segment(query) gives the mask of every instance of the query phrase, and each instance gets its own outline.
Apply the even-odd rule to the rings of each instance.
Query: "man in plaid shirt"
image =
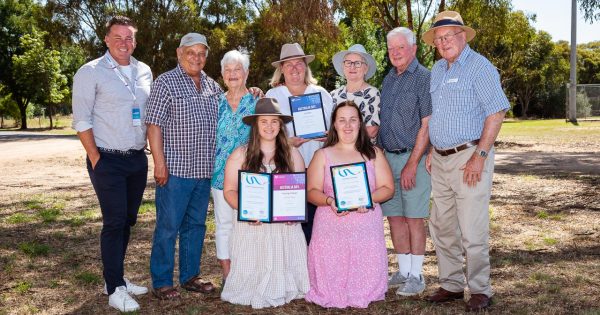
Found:
[[[223,91],[217,83],[203,72],[209,49],[205,36],[195,33],[189,33],[182,37],[177,53],[178,63],[177,67],[159,76],[153,85],[148,100],[145,120],[154,163],[154,176],[156,183],[156,202],[157,216],[152,249],[150,265],[154,295],[160,299],[170,299],[179,297],[179,292],[173,287],[174,256],[176,239],[179,234],[179,284],[186,290],[206,293],[214,291],[214,285],[200,278],[200,263],[206,228],[205,222],[207,211],[214,158],[216,125],[218,116],[218,100]]]

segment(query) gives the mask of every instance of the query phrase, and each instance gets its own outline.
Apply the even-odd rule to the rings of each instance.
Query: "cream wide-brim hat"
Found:
[[[301,46],[297,43],[293,43],[291,44],[284,44],[281,49],[280,56],[280,60],[271,63],[273,67],[278,67],[280,63],[283,63],[284,61],[301,58],[305,58],[306,65],[315,59],[315,55],[306,55],[303,50]]]
[[[371,78],[375,74],[377,67],[376,61],[372,55],[368,54],[363,46],[359,44],[355,44],[346,50],[341,51],[335,54],[332,58],[332,62],[336,71],[340,76],[344,77],[344,71],[343,73],[344,64],[343,66],[344,57],[348,54],[358,54],[364,58],[368,66],[368,70],[366,74],[364,79],[367,80]]]
[[[466,33],[467,42],[471,41],[476,35],[476,31],[470,27],[464,25],[463,19],[459,13],[455,11],[443,11],[437,15],[431,28],[422,35],[422,40],[427,44],[431,46],[435,46],[434,41],[434,33],[435,29],[442,27],[452,26],[459,27]]]

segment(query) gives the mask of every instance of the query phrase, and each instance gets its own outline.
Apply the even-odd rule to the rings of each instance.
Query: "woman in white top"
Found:
[[[323,88],[317,85],[317,81],[313,78],[312,73],[308,65],[314,59],[314,55],[306,55],[301,46],[297,43],[285,44],[281,48],[280,59],[271,64],[276,68],[270,83],[272,88],[266,92],[266,97],[276,98],[279,103],[283,114],[290,115],[291,113],[289,102],[289,97],[318,92],[321,94],[326,124],[329,124],[333,105],[331,95]],[[286,124],[290,144],[298,149],[304,160],[305,166],[309,164],[315,152],[322,147],[323,142],[325,138],[311,140],[295,137],[293,124],[290,122]],[[310,243],[310,239],[312,228],[312,223],[316,209],[314,205],[307,203],[307,222],[302,224],[307,243]]]
[[[377,135],[379,128],[379,118],[380,94],[379,90],[365,82],[375,74],[377,65],[375,59],[369,54],[361,44],[355,44],[347,50],[340,51],[333,56],[332,61],[337,73],[345,79],[347,84],[331,92],[332,99],[335,105],[342,103],[348,100],[353,101],[359,108],[362,114],[368,136],[374,141]]]

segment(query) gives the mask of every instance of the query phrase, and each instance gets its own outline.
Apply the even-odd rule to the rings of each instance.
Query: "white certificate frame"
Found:
[[[360,207],[373,208],[373,204],[368,177],[367,170],[365,162],[358,162],[332,166],[331,165],[330,169],[336,206],[339,212],[348,211],[355,211]]]
[[[289,99],[290,112],[293,118],[293,127],[295,136],[306,139],[313,139],[326,137],[327,127],[326,119],[321,94],[320,92],[316,92],[295,96],[290,96]]]

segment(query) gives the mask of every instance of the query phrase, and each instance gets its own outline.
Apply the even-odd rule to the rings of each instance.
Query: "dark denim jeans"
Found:
[[[179,234],[179,283],[183,284],[200,273],[200,263],[206,229],[205,223],[210,192],[210,179],[189,179],[169,175],[166,186],[156,186],[156,205],[157,213],[150,264],[153,288],[159,288],[173,285],[174,259],[176,238]]]
[[[101,157],[93,170],[90,162],[87,158],[87,169],[101,208],[103,224],[100,241],[101,253],[103,268],[103,274],[107,287],[107,291],[109,295],[113,293],[116,287],[126,285],[123,278],[124,272],[124,260],[130,236],[130,227],[135,225],[139,208],[146,185],[148,165],[147,157],[143,151],[129,156],[101,152]]]

